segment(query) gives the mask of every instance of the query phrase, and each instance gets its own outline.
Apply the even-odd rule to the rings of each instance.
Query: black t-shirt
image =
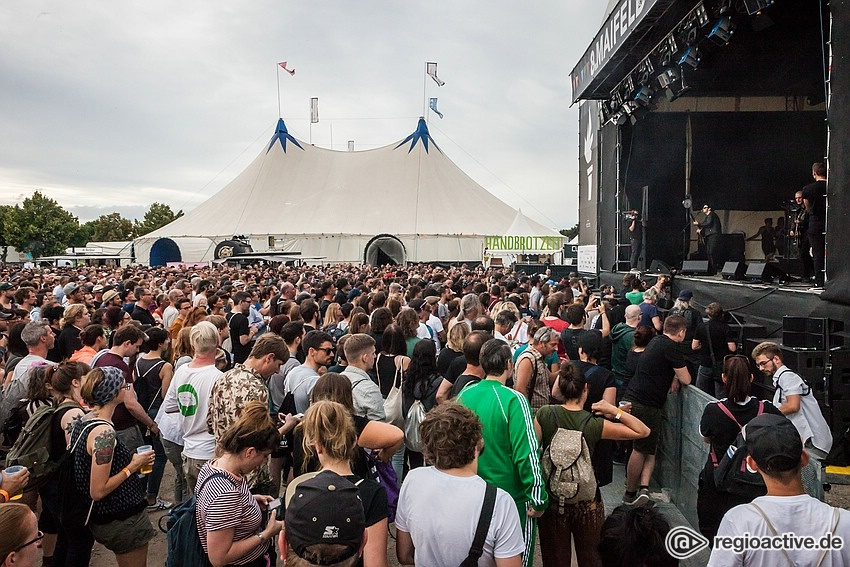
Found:
[[[451,364],[459,357],[463,359],[463,353],[455,351],[448,347],[441,349],[437,362],[437,371],[444,376],[448,375]]]
[[[389,356],[382,353],[376,357],[376,366],[375,381],[379,386],[381,391],[382,397],[386,399],[392,389],[396,376],[396,358],[400,355],[393,356]],[[401,373],[399,373],[396,385],[400,387],[401,383]]]
[[[564,350],[570,360],[579,360],[578,343],[580,336],[586,332],[584,328],[579,329],[575,329],[568,327],[561,332],[561,339]]]
[[[332,302],[326,299],[323,299],[320,304],[319,309],[321,318],[324,322],[325,318],[325,315],[329,305]]]
[[[136,304],[131,314],[131,318],[143,324],[147,325],[156,326],[157,324],[155,319],[148,309],[143,308],[137,304]]]
[[[735,343],[735,336],[728,324],[722,321],[714,320],[710,320],[699,327],[693,337],[700,342],[701,348],[696,352],[698,356],[700,365],[707,367],[714,367],[714,362],[711,356],[712,348],[715,360],[720,363],[726,355],[730,353],[727,342]],[[709,334],[711,342],[709,346]]]
[[[361,477],[357,475],[348,475],[344,477],[357,486],[365,513],[366,527],[370,527],[384,519],[389,517],[388,502],[386,489],[376,481],[368,477]]]
[[[686,366],[683,354],[677,343],[665,335],[660,335],[655,337],[649,342],[638,363],[635,375],[629,383],[626,399],[636,401],[647,406],[658,408],[663,407],[675,373],[675,369],[682,368]]]
[[[247,359],[250,353],[252,346],[250,341],[245,345],[241,344],[239,337],[245,335],[249,335],[249,324],[248,319],[243,313],[235,312],[231,317],[229,324],[231,343],[231,347],[234,363],[244,363]]]
[[[451,398],[455,398],[466,385],[470,383],[477,383],[483,379],[479,377],[474,375],[462,374],[456,378],[457,379],[453,382],[453,386],[451,392]]]
[[[69,358],[76,351],[82,348],[82,344],[79,337],[81,330],[73,325],[68,324],[63,327],[57,338],[58,353],[60,357],[60,360]]]
[[[733,444],[740,430],[738,425],[744,426],[758,414],[759,400],[751,397],[745,404],[732,403],[727,399],[708,404],[704,410],[700,423],[700,434],[709,439],[713,450],[719,463],[728,447]],[[712,486],[714,485],[713,464],[710,453],[706,461],[704,479]],[[763,413],[781,415],[780,411],[769,401],[764,401]],[[717,405],[722,403],[733,414],[738,423],[733,422]]]
[[[613,374],[608,370],[601,366],[581,361],[572,361],[573,366],[584,375],[588,385],[588,395],[583,410],[590,412],[592,404],[603,399],[604,390],[610,387],[617,387]]]
[[[826,191],[826,181],[816,181],[802,188],[803,199],[810,201],[810,208],[808,230],[809,233],[822,233],[825,227]]]
[[[444,376],[445,379],[454,384],[458,378],[465,371],[467,364],[464,356],[459,356],[450,363],[448,371]]]
[[[627,387],[630,381],[634,376],[636,372],[638,363],[643,352],[643,351],[630,350],[627,352],[623,383],[624,387]]]

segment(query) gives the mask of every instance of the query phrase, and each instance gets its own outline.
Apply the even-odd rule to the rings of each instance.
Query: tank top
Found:
[[[138,475],[133,474],[103,499],[95,502],[92,509],[91,522],[97,524],[104,524],[117,520],[124,520],[144,510],[147,504],[143,493]],[[90,484],[90,476],[92,457],[86,451],[87,439],[79,442],[74,451],[74,476],[77,485],[87,494]],[[110,468],[110,477],[119,473],[123,475],[122,469],[130,464],[132,455],[128,448],[116,437],[116,443]],[[78,419],[73,422],[71,438],[71,446],[82,433],[83,427],[89,422]],[[87,437],[91,435],[95,427],[86,431]]]
[[[153,359],[147,359],[140,356],[135,360],[135,367],[136,379],[134,386],[139,403],[148,413],[157,411],[162,402],[164,397],[161,391],[162,383],[160,373],[165,361],[159,358]]]
[[[530,359],[534,366],[532,372],[531,383],[527,392],[522,392],[529,400],[531,408],[534,413],[542,407],[549,404],[550,398],[550,389],[548,377],[548,370],[544,359],[537,350],[532,347],[528,347],[517,359],[517,367],[523,359]]]

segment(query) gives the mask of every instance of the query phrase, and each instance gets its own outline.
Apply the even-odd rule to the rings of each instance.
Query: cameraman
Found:
[[[630,210],[623,213],[624,218],[630,223],[628,228],[631,248],[630,259],[630,269],[635,271],[638,267],[638,260],[641,253],[643,234],[643,224],[640,218],[640,213],[636,210]]]

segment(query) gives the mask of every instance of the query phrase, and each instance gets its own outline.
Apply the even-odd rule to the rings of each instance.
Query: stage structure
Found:
[[[720,216],[724,226],[721,260],[763,262],[771,258],[753,238],[768,217],[775,224],[787,221],[795,192],[812,181],[811,163],[828,160],[826,248],[826,288],[821,298],[850,305],[850,248],[842,241],[844,218],[850,210],[850,198],[847,194],[850,130],[850,8],[847,0],[806,2],[787,0],[621,0],[608,12],[605,22],[571,74],[572,97],[580,103],[579,122],[579,245],[597,245],[597,272],[628,271],[631,246],[624,211],[641,210],[644,232],[641,266],[649,267],[655,259],[677,268],[684,261],[705,258],[691,220],[703,220],[701,206],[709,203]],[[793,255],[779,252],[780,267],[793,275],[801,266]]]

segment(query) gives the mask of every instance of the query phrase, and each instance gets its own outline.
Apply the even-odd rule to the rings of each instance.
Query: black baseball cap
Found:
[[[803,444],[799,433],[795,425],[785,416],[770,414],[762,414],[751,420],[745,427],[744,434],[746,441],[747,450],[760,469],[766,472],[783,472],[792,470],[799,465],[803,449]]]
[[[285,523],[285,538],[295,554],[314,565],[332,565],[352,557],[360,551],[365,529],[365,514],[358,488],[347,479],[331,471],[323,471],[313,476],[293,480],[295,486],[291,493],[287,489]],[[310,548],[318,544],[333,544],[344,546],[341,552],[331,557],[325,553],[318,557]]]

